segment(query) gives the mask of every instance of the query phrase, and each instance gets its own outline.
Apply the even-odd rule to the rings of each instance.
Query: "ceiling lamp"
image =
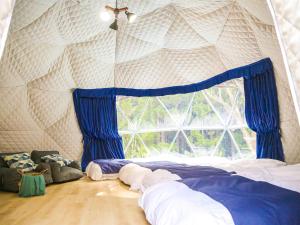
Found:
[[[117,0],[116,1],[116,7],[114,8],[108,5],[105,6],[106,11],[104,11],[100,13],[100,17],[103,21],[107,21],[111,19],[111,14],[108,12],[112,12],[114,15],[114,21],[109,27],[114,30],[118,30],[118,16],[120,12],[124,12],[127,17],[129,23],[130,23],[134,22],[137,17],[134,13],[128,11],[128,7],[118,8],[117,1]]]

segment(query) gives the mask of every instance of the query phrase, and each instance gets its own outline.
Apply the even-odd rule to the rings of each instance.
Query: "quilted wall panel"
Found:
[[[300,55],[299,51],[300,47],[299,41],[300,37],[300,1],[298,0],[281,1],[277,0],[272,0],[270,4],[271,9],[274,11],[274,16],[277,23],[277,27],[283,44],[282,49],[285,56],[286,56],[288,68],[290,72],[291,80],[290,79],[291,87],[295,94],[295,103],[298,114],[298,118],[300,122],[300,94],[299,90],[300,86]]]
[[[282,134],[286,157],[289,162],[300,162],[300,152],[295,150],[300,148],[299,127],[279,46],[271,15],[265,1],[261,0],[211,0],[198,1],[170,0],[126,0],[118,2],[120,6],[127,6],[139,16],[136,22],[128,24],[125,17],[121,17],[119,23],[119,31],[116,32],[108,28],[111,21],[104,22],[99,19],[99,12],[107,4],[113,5],[113,1],[85,0],[51,0],[47,1],[31,0],[26,1],[16,0],[8,38],[0,66],[0,151],[7,151],[41,149],[57,149],[68,158],[79,159],[82,151],[81,134],[77,123],[72,100],[72,89],[78,87],[83,88],[120,87],[143,88],[154,88],[198,82],[229,69],[256,61],[265,57],[271,57],[274,63],[279,95]]]

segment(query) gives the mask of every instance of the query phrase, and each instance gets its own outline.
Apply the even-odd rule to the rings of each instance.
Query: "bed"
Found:
[[[199,224],[212,225],[300,225],[300,164],[296,165],[284,166],[270,168],[266,167],[258,167],[243,171],[243,176],[234,174],[223,176],[213,176],[183,179],[178,181],[170,181],[157,184],[145,190],[139,202],[140,207],[144,210],[148,221],[153,225],[201,225]]]
[[[232,172],[245,173],[250,169],[259,167],[260,168],[270,168],[282,166],[286,166],[286,163],[277,160],[267,159],[248,159],[232,161],[223,158],[213,157],[189,158],[178,158],[174,157],[168,158],[161,157],[159,158],[137,159],[123,160],[125,159],[99,159],[91,161],[86,168],[86,172],[87,176],[96,181],[101,180],[111,179],[115,179],[119,178],[121,168],[128,164],[133,163],[142,167],[147,167],[153,171],[157,169],[166,169],[177,174],[180,169],[176,169],[176,165],[187,165],[188,167],[181,166],[185,172],[194,169],[193,165],[194,166],[202,166],[211,167],[224,170],[228,172]],[[168,166],[166,162],[169,162],[169,166]]]
[[[300,165],[287,165],[283,162],[275,160],[262,159],[239,160],[232,162],[219,162],[208,163],[198,159],[178,162],[160,161],[143,162],[136,160],[95,160],[88,166],[94,166],[94,170],[98,173],[98,180],[119,178],[124,183],[129,185],[131,190],[144,192],[138,203],[144,211],[147,219],[152,225],[240,225],[300,225]],[[89,167],[87,174],[93,176]]]

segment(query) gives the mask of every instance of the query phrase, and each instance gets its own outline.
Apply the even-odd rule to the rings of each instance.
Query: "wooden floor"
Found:
[[[46,195],[42,196],[27,198],[21,198],[13,193],[0,192],[0,224],[4,225],[93,225],[148,225],[143,212],[138,206],[137,201],[139,194],[129,191],[127,187],[117,180],[111,181],[91,181],[86,177],[81,180],[62,184],[48,186],[46,189]]]

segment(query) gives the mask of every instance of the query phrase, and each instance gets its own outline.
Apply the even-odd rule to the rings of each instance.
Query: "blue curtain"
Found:
[[[246,118],[248,125],[252,130],[256,132],[257,136],[256,148],[257,158],[269,158],[284,161],[284,157],[283,150],[280,133],[280,128],[279,111],[276,86],[274,73],[272,67],[263,72],[259,73],[254,76],[244,78],[245,102],[245,112]]]
[[[146,96],[158,96],[189,93],[203,90],[232,79],[244,77],[245,101],[245,109],[246,119],[249,127],[257,133],[257,158],[268,158],[284,160],[283,150],[280,136],[279,117],[279,112],[275,79],[272,62],[269,57],[241,67],[226,71],[207,80],[187,85],[167,87],[163,88],[151,89],[114,88],[88,89],[76,89],[73,95],[75,108],[79,124],[83,135],[84,143],[84,150],[82,160],[82,166],[84,169],[90,160],[108,158],[124,158],[121,138],[118,133],[117,128],[116,99],[115,95],[133,96],[137,97]]]
[[[95,159],[111,159],[115,158],[124,159],[124,156],[122,144],[122,139],[118,133],[117,119],[116,102],[116,96],[111,95],[107,96],[92,97],[88,97],[81,95],[81,91],[77,89],[73,93],[73,97],[75,109],[81,131],[83,135],[83,146],[84,148],[82,158],[82,168],[84,171],[89,162]]]

